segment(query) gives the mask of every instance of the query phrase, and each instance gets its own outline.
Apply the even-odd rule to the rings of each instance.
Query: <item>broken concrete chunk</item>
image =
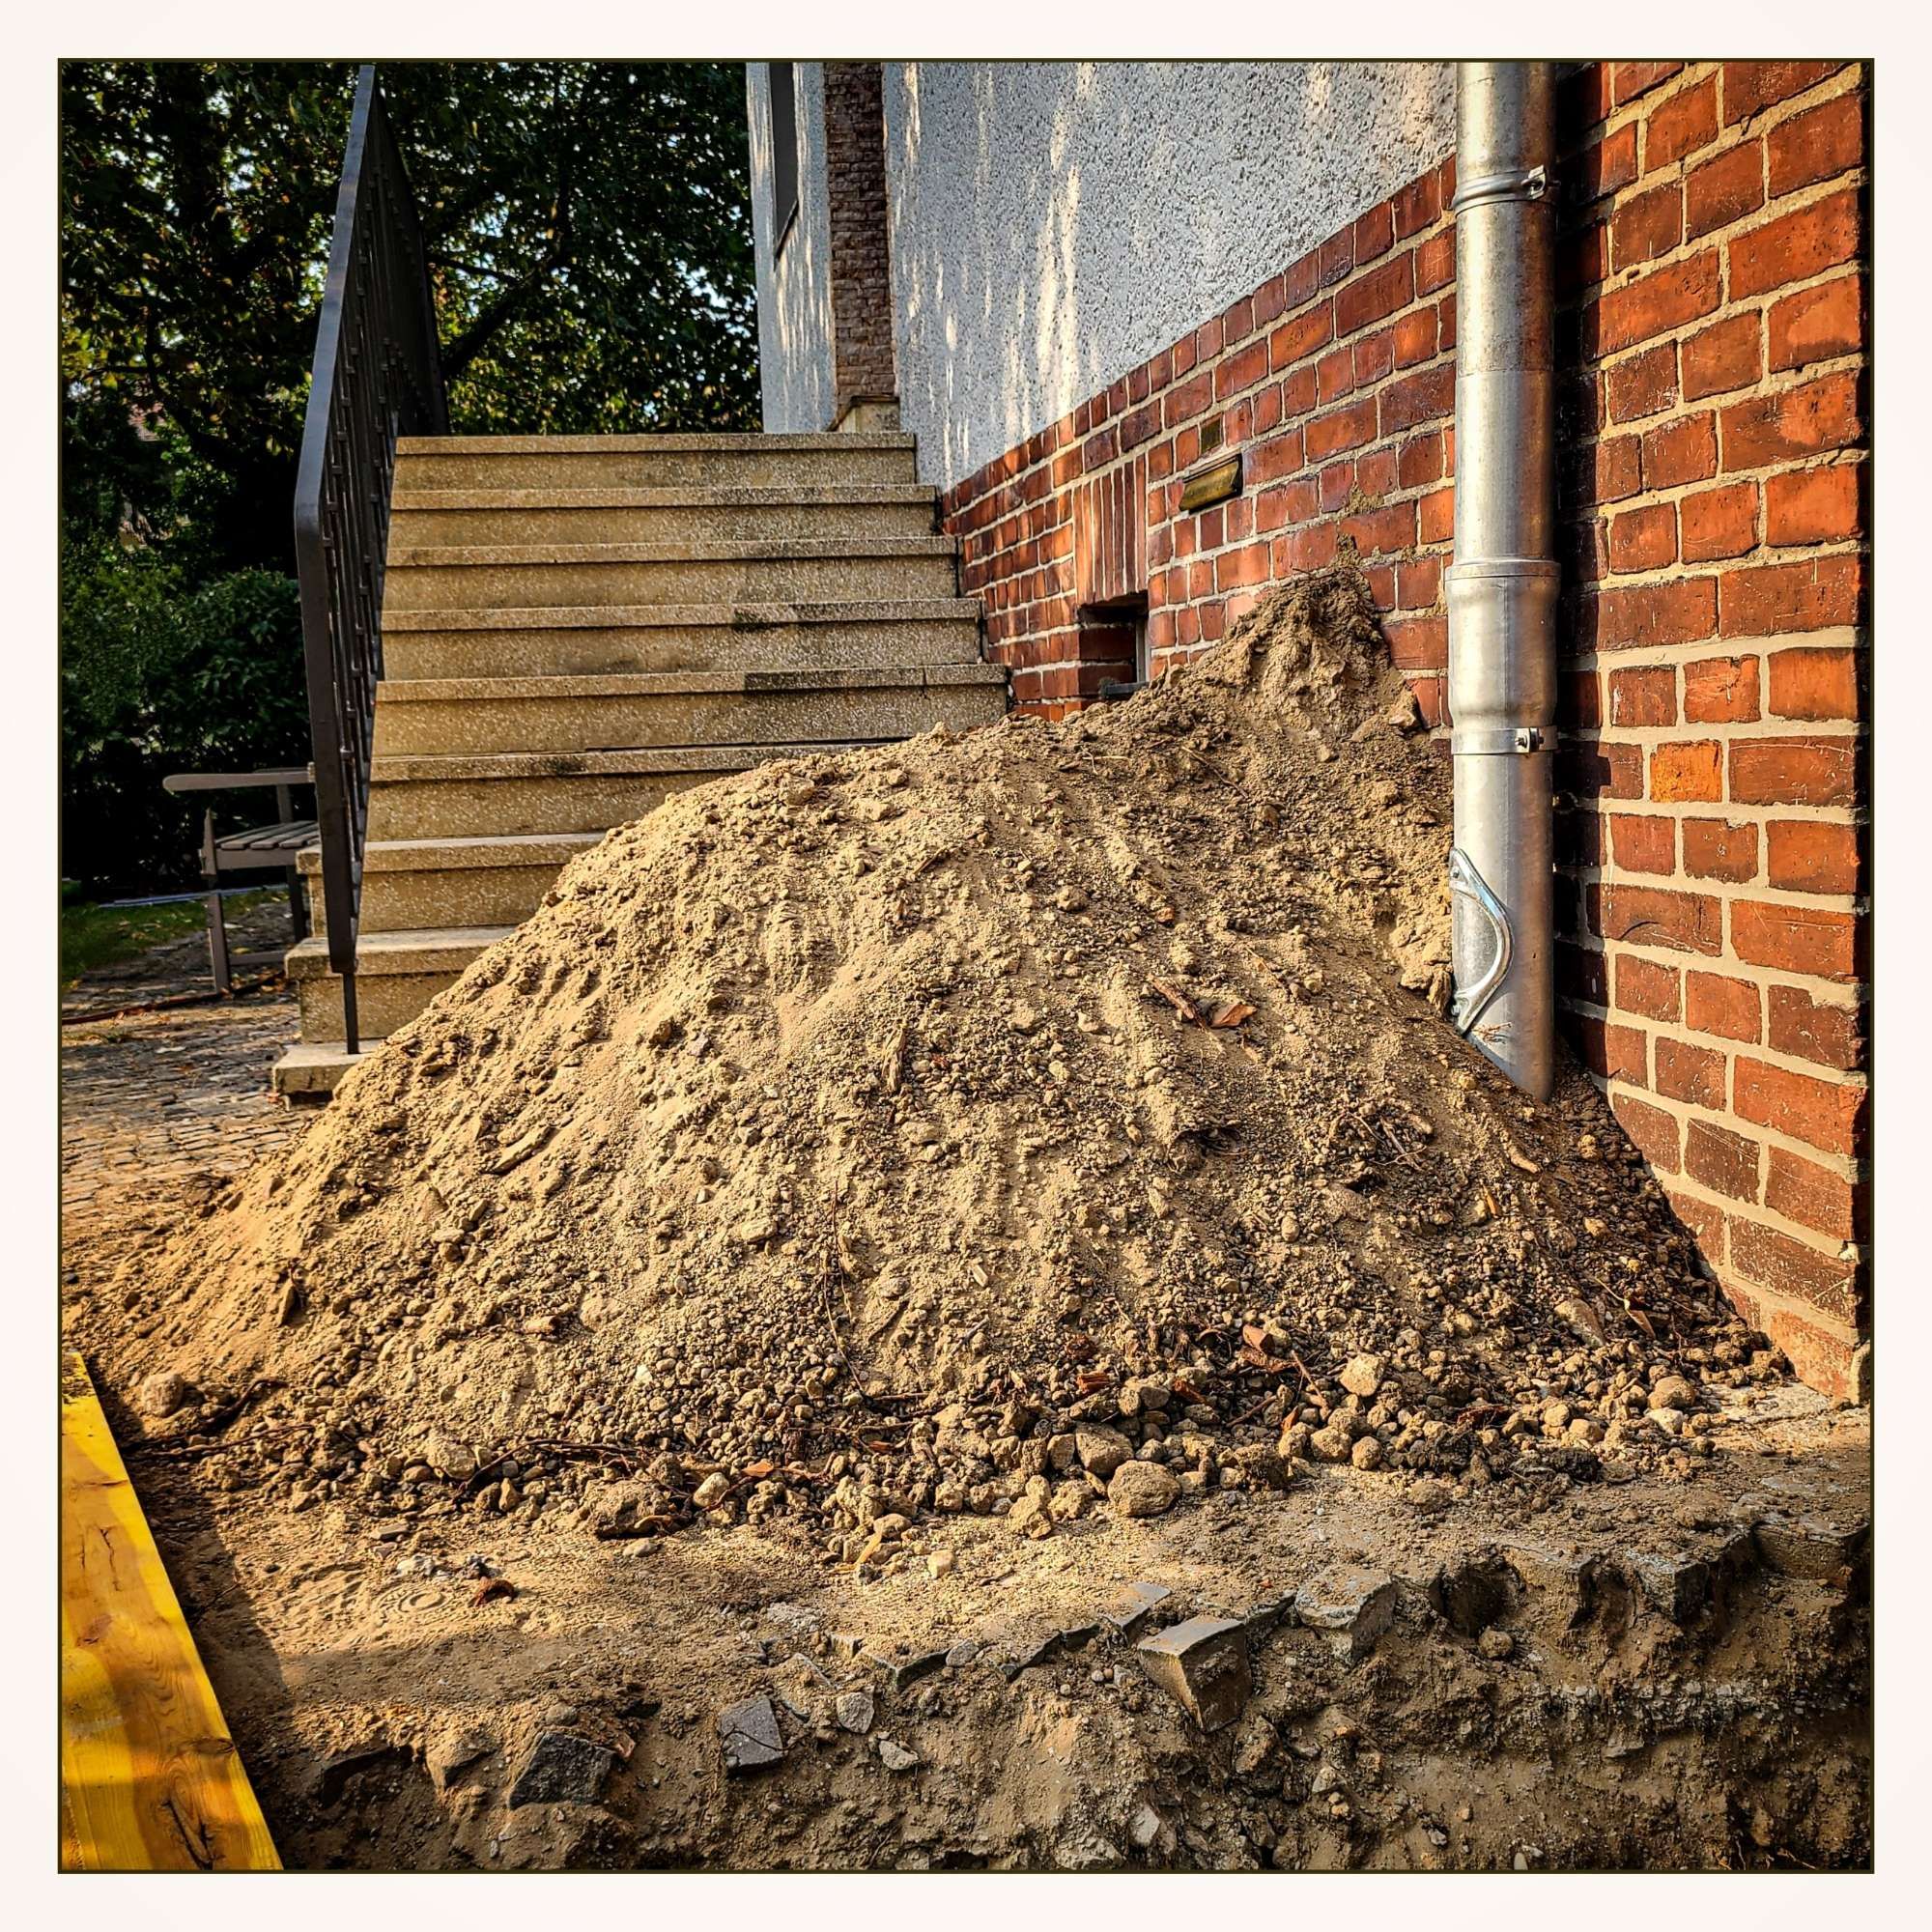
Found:
[[[470,1726],[432,1745],[425,1753],[425,1764],[438,1794],[445,1794],[461,1773],[497,1750],[497,1740],[487,1731]]]
[[[1684,1624],[1695,1617],[1710,1602],[1712,1578],[1709,1563],[1685,1553],[1653,1554],[1644,1552],[1628,1552],[1622,1559],[1626,1573],[1654,1606],[1674,1623]]]
[[[1253,1689],[1246,1631],[1238,1621],[1197,1617],[1139,1642],[1136,1652],[1148,1676],[1192,1715],[1205,1733],[1215,1731],[1234,1721],[1241,1713]]]
[[[1166,1586],[1146,1579],[1128,1582],[1123,1593],[1103,1614],[1103,1618],[1124,1638],[1136,1635],[1152,1610],[1171,1597],[1172,1591]]]
[[[1766,1567],[1780,1575],[1796,1578],[1822,1581],[1832,1580],[1855,1563],[1862,1546],[1862,1526],[1839,1527],[1818,1517],[1802,1517],[1767,1508],[1760,1516],[1752,1534],[1757,1552]]]
[[[543,1732],[508,1795],[507,1805],[512,1808],[534,1803],[595,1803],[617,1758],[614,1751],[590,1740],[563,1732]]]
[[[1350,1359],[1341,1372],[1340,1380],[1344,1389],[1366,1400],[1374,1397],[1379,1388],[1386,1372],[1385,1358],[1378,1354],[1364,1353]]]
[[[875,1701],[870,1691],[852,1691],[838,1695],[833,1706],[836,1720],[842,1729],[863,1736],[869,1732],[875,1717]]]
[[[883,1671],[890,1689],[895,1692],[901,1691],[944,1668],[948,1654],[944,1648],[917,1654],[866,1650],[863,1660]]]
[[[738,1773],[765,1767],[781,1761],[784,1751],[777,1713],[769,1697],[761,1695],[737,1702],[719,1713],[717,1722],[727,1773]]]
[[[1367,1655],[1392,1622],[1398,1599],[1398,1585],[1387,1572],[1340,1563],[1327,1568],[1303,1584],[1295,1595],[1295,1607],[1303,1625],[1326,1633],[1338,1655],[1352,1661]]]
[[[923,1762],[918,1753],[900,1745],[896,1741],[882,1737],[878,1742],[878,1749],[881,1762],[889,1772],[903,1773],[918,1767]]]

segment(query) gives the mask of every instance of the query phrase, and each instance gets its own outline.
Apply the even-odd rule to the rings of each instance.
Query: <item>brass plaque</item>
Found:
[[[1242,479],[1241,453],[1237,452],[1210,466],[1196,470],[1183,484],[1180,499],[1180,508],[1183,514],[1194,514],[1239,495]]]

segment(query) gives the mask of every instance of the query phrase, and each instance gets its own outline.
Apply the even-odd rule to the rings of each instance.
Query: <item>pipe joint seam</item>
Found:
[[[1450,201],[1450,212],[1457,213],[1482,204],[1508,201],[1529,203],[1541,200],[1549,190],[1551,185],[1548,169],[1543,164],[1531,167],[1489,174],[1459,185]]]

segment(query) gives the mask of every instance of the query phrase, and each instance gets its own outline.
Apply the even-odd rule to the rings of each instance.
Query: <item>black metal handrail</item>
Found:
[[[329,967],[341,980],[347,1050],[359,1051],[355,989],[356,938],[376,689],[382,674],[381,613],[395,451],[399,436],[446,433],[446,405],[431,290],[417,207],[371,64],[359,72],[338,199],[298,476],[295,527],[319,825],[326,938]]]

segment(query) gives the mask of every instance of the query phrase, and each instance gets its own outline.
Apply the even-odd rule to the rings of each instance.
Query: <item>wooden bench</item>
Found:
[[[163,789],[172,793],[274,787],[277,822],[217,837],[213,807],[204,811],[201,856],[212,971],[217,993],[232,992],[234,967],[279,963],[279,952],[230,955],[220,895],[224,874],[251,871],[283,871],[289,889],[293,941],[299,942],[308,932],[305,897],[298,867],[298,854],[318,841],[318,822],[294,816],[293,790],[314,782],[305,767],[239,774],[177,774],[163,779]]]

